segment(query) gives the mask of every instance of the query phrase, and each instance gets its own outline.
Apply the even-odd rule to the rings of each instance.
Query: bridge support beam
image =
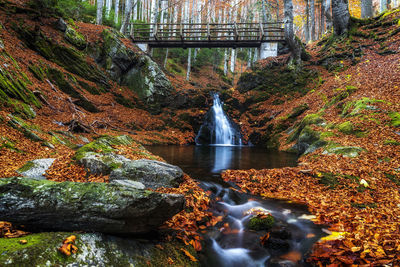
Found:
[[[266,43],[261,43],[261,45],[259,49],[258,48],[259,54],[259,59],[264,59],[268,57],[276,57],[278,54],[278,43],[272,43],[274,42],[269,43],[265,42]]]

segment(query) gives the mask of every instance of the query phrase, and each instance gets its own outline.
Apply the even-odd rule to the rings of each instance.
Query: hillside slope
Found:
[[[353,20],[349,37],[327,36],[322,40],[309,46],[312,59],[304,63],[304,71],[296,73],[285,65],[287,57],[265,60],[239,79],[237,98],[244,110],[238,117],[252,142],[269,147],[273,147],[300,154],[299,167],[269,170],[227,171],[223,174],[224,179],[236,182],[244,190],[267,197],[286,199],[307,204],[317,223],[328,225],[332,235],[316,244],[309,260],[315,264],[326,265],[370,264],[378,266],[391,263],[395,266],[400,263],[400,230],[398,226],[400,210],[400,89],[400,21],[400,10],[394,10],[369,20]],[[286,81],[291,76],[291,83]]]

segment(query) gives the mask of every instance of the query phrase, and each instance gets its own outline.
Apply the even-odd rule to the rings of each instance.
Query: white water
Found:
[[[229,121],[226,115],[223,110],[221,100],[220,102],[219,96],[218,94],[214,94],[213,99],[213,104],[212,108],[213,114],[215,121],[215,127],[214,131],[215,135],[215,140],[213,144],[214,145],[223,145],[227,146],[236,144],[235,139],[235,131],[231,126]],[[240,146],[242,143],[241,138],[238,142]]]

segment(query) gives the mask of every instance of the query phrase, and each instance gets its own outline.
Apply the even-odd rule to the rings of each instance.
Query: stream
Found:
[[[150,146],[146,148],[153,153],[162,157],[169,163],[181,167],[188,175],[197,180],[205,191],[211,191],[213,202],[211,209],[215,216],[224,216],[222,221],[213,228],[207,231],[203,235],[206,244],[200,259],[203,266],[227,266],[231,267],[242,266],[303,266],[307,265],[304,259],[314,243],[324,235],[321,227],[314,224],[309,220],[309,214],[305,206],[278,200],[270,199],[266,200],[256,196],[242,193],[232,190],[233,184],[227,183],[222,180],[220,174],[225,169],[254,169],[277,168],[296,165],[297,157],[292,154],[267,150],[262,148],[239,146]],[[265,247],[260,244],[260,237],[265,235],[268,231],[252,231],[247,228],[251,215],[245,215],[252,208],[270,213],[275,219],[275,224],[270,231],[270,237]],[[226,225],[230,226],[224,230]]]

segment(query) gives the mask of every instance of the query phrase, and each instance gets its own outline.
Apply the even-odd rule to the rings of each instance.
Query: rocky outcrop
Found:
[[[46,171],[47,170],[48,170],[55,160],[54,158],[47,158],[43,159],[38,159],[30,161],[29,161],[23,166],[19,169],[18,168],[17,172],[25,177],[29,178],[38,179],[46,179],[44,175]]]
[[[110,173],[110,181],[117,180],[130,180],[142,183],[149,188],[155,189],[161,187],[177,187],[182,181],[183,175],[183,171],[179,167],[162,162],[153,160],[142,159],[126,162],[124,163],[121,168],[116,169]]]
[[[102,32],[102,37],[103,41],[102,45],[96,44],[92,52],[96,62],[105,69],[113,79],[123,85],[125,85],[134,90],[143,101],[148,104],[151,109],[156,110],[162,105],[166,104],[166,97],[170,96],[173,89],[171,84],[158,65],[154,62],[146,55],[138,51],[134,51],[126,46],[119,38],[125,38],[118,31],[107,29]]]
[[[18,224],[22,224],[33,229],[65,230],[69,231],[78,230],[120,234],[134,234],[145,233],[156,229],[165,221],[183,209],[185,198],[181,195],[163,194],[151,191],[137,189],[133,187],[114,184],[96,183],[82,183],[66,182],[60,183],[44,180],[36,180],[25,178],[13,177],[0,179],[0,219]]]

